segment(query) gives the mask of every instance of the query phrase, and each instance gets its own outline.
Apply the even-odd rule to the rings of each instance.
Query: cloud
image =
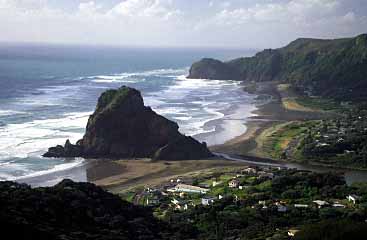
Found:
[[[95,14],[102,8],[102,6],[97,4],[93,1],[89,1],[91,2],[81,2],[78,7],[79,13],[88,15]]]
[[[124,16],[135,17],[157,17],[166,19],[173,16],[177,16],[180,14],[179,10],[174,8],[172,1],[162,0],[127,0],[118,4],[111,9],[110,13]]]
[[[229,0],[225,1],[213,0],[121,0],[114,4],[110,1],[84,0],[75,0],[73,7],[65,5],[60,7],[61,2],[46,0],[0,0],[0,41],[33,41],[96,44],[131,45],[184,46],[211,46],[252,47],[260,48],[269,47],[278,47],[298,37],[342,37],[355,35],[367,31],[367,8],[362,0],[259,0],[255,1]]]

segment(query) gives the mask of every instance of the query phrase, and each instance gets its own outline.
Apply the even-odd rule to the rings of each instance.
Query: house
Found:
[[[241,171],[242,173],[251,174],[256,174],[257,172],[258,171],[254,168],[249,168],[251,167],[244,169]]]
[[[188,210],[188,204],[184,201],[180,201],[176,199],[172,199],[174,200],[171,200],[172,205],[173,203],[173,208],[177,210]]]
[[[155,206],[160,204],[160,200],[158,196],[154,196],[146,198],[146,205],[149,206]]]
[[[359,203],[358,202],[361,198],[360,196],[353,194],[351,194],[347,196],[347,199],[349,202],[353,202],[353,204]]]
[[[328,202],[321,200],[316,200],[312,202],[319,208],[322,208],[327,206],[330,204]]]
[[[228,186],[231,188],[238,188],[238,187],[240,183],[241,182],[237,179],[235,179],[231,180],[228,184]]]
[[[287,210],[288,210],[286,206],[278,202],[275,204],[277,207],[277,211],[280,212],[287,212]]]
[[[263,206],[263,208],[267,208],[266,203],[266,201],[264,200],[262,201],[258,201],[258,204]]]
[[[213,180],[212,185],[214,187],[222,184],[224,182],[220,181]]]
[[[203,197],[201,200],[202,205],[206,206],[210,205],[215,202],[216,198],[214,197]]]
[[[335,208],[345,208],[346,206],[342,204],[338,203],[334,203],[332,206]]]
[[[307,208],[310,207],[306,204],[294,204],[294,207],[297,208]]]
[[[301,230],[298,229],[289,229],[287,233],[288,233],[288,236],[293,237]]]
[[[179,183],[181,184],[177,184],[175,187],[167,189],[168,192],[178,193],[182,192],[189,193],[197,193],[204,194],[209,191],[209,189],[203,188],[196,186],[189,185]]]

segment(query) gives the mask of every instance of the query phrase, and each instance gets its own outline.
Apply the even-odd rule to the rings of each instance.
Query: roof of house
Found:
[[[316,200],[312,202],[314,203],[321,206],[326,205],[330,204],[329,203],[325,201],[321,200]]]
[[[185,184],[177,184],[175,187],[175,189],[185,189],[195,191],[199,191],[203,192],[204,191],[208,191],[208,189],[199,187],[198,186],[194,186]]]

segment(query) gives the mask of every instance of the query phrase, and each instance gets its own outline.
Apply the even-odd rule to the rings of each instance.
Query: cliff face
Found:
[[[211,155],[206,146],[189,137],[182,135],[178,130],[177,124],[155,113],[151,108],[144,106],[143,99],[139,91],[126,87],[122,87],[119,89],[106,91],[100,97],[95,112],[89,117],[85,135],[76,145],[71,145],[68,141],[65,145],[65,147],[59,146],[50,149],[44,156],[49,157],[75,157],[75,156],[100,158],[105,157],[119,158],[152,157],[163,160],[197,159],[210,157]],[[173,147],[178,143],[183,147]],[[161,152],[161,148],[167,149]],[[165,155],[160,154],[164,151]]]
[[[38,239],[42,240],[65,239],[73,240],[80,239],[119,239],[123,240],[134,239],[148,240],[149,239],[162,239],[161,235],[165,230],[148,209],[136,206],[122,200],[117,196],[107,192],[91,183],[76,183],[69,180],[64,180],[53,187],[41,188],[30,188],[29,186],[12,182],[0,182],[0,222],[2,229],[2,234],[5,239]]]
[[[210,60],[204,59],[192,65],[189,78],[228,79],[232,79],[237,76],[236,80],[264,82],[276,80],[292,84],[302,90],[311,92],[316,95],[324,96],[348,100],[353,100],[367,99],[367,33],[353,38],[331,40],[309,39],[299,39],[294,41],[285,47],[273,50],[269,49],[261,52],[252,57],[234,59],[228,62],[217,63],[219,67],[213,75],[212,64],[207,64],[215,60]],[[222,69],[233,69],[234,75]]]

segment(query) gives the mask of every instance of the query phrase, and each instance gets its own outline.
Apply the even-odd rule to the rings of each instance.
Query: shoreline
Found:
[[[318,167],[349,171],[367,171],[366,169],[356,167],[340,166],[336,166],[328,164],[324,164],[312,161],[306,163],[302,163],[295,161],[289,161],[278,159],[274,159],[264,153],[261,149],[264,140],[262,134],[271,128],[280,124],[286,124],[294,121],[317,120],[323,119],[337,114],[320,110],[304,109],[301,105],[298,109],[296,104],[290,104],[291,107],[288,108],[288,104],[284,104],[284,99],[288,100],[295,98],[295,93],[281,91],[278,87],[279,82],[265,82],[259,83],[255,90],[252,85],[250,92],[260,96],[270,96],[271,100],[265,104],[257,105],[257,109],[253,113],[256,115],[248,118],[247,124],[247,131],[243,134],[222,144],[210,147],[211,151],[238,155],[247,158],[251,158],[255,161],[262,162],[273,161],[276,165],[277,163],[286,164],[300,164],[307,165],[311,167]]]
[[[296,111],[285,109],[282,103],[282,97],[276,87],[278,83],[275,82],[259,83],[258,89],[254,93],[260,98],[265,95],[271,96],[271,100],[263,104],[257,104],[256,109],[251,112],[249,117],[242,117],[240,123],[247,130],[242,134],[229,140],[222,144],[209,147],[211,151],[230,155],[239,156],[238,160],[218,156],[210,159],[202,160],[166,161],[156,162],[149,159],[97,160],[85,160],[85,164],[79,167],[54,174],[28,179],[24,179],[20,182],[30,183],[34,186],[50,185],[63,178],[70,178],[79,181],[86,181],[94,183],[110,191],[118,193],[122,191],[126,191],[132,188],[157,185],[170,179],[179,176],[197,174],[219,168],[232,167],[242,167],[252,165],[276,165],[318,170],[331,168],[345,172],[352,175],[358,175],[360,169],[348,168],[342,168],[335,166],[328,166],[324,164],[318,164],[310,163],[304,164],[293,161],[283,161],[270,158],[263,153],[258,146],[262,144],[261,133],[275,125],[292,121],[319,119],[325,116],[325,113]],[[361,178],[365,179],[365,175],[362,171],[360,174]],[[241,115],[241,109],[236,113]],[[219,131],[226,132],[225,128]]]

